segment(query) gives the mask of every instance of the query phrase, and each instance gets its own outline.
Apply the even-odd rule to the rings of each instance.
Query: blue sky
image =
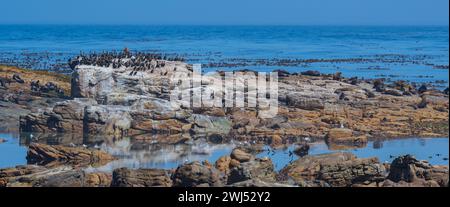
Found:
[[[277,25],[448,25],[449,19],[449,0],[443,0],[157,0],[41,0],[9,0],[1,2],[0,19],[0,24],[139,24],[211,25],[215,24],[240,25],[262,25],[266,24]]]

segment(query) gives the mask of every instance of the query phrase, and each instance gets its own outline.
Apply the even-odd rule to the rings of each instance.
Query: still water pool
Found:
[[[234,147],[239,146],[240,143],[214,144],[199,140],[190,144],[170,145],[164,145],[136,142],[131,139],[122,139],[122,140],[107,144],[102,144],[98,147],[119,158],[119,159],[101,167],[87,169],[93,171],[111,171],[114,169],[122,167],[135,168],[159,168],[170,169],[186,162],[207,160],[213,164],[220,156],[229,155]],[[403,138],[398,139],[370,141],[367,145],[361,148],[337,150],[331,149],[325,142],[321,141],[314,142],[310,144],[309,154],[312,155],[341,151],[350,152],[361,158],[374,157],[378,157],[381,162],[391,162],[396,157],[401,155],[410,154],[414,155],[418,160],[428,160],[431,164],[438,165],[449,165],[449,138]],[[0,133],[0,137],[7,141],[4,143],[0,144],[0,168],[13,167],[13,166],[26,164],[26,155],[27,147],[21,143],[17,135]],[[277,170],[281,169],[290,162],[299,158],[291,152],[295,150],[295,144],[281,149],[272,149],[268,146],[264,146],[262,152],[257,155],[257,157],[268,157],[272,159]]]

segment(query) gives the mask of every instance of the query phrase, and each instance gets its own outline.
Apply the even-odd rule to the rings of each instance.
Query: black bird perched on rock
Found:
[[[13,80],[14,80],[19,83],[22,84],[25,82],[18,74],[14,74],[13,76]]]

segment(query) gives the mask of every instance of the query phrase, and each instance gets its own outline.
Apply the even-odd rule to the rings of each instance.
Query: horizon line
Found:
[[[0,23],[0,26],[12,26],[16,25],[21,26],[383,26],[387,27],[394,26],[392,27],[399,26],[404,26],[411,27],[409,26],[428,27],[449,27],[449,24],[174,24],[168,23],[164,24],[142,23],[131,24],[125,23]]]

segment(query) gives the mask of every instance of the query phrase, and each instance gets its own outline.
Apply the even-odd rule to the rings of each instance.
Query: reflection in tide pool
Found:
[[[201,140],[198,140],[191,144],[167,145],[150,144],[145,142],[137,142],[131,143],[129,139],[125,139],[115,143],[114,146],[103,145],[99,148],[101,149],[119,158],[119,159],[99,168],[92,169],[87,169],[87,171],[111,171],[114,169],[123,167],[134,168],[157,168],[170,169],[175,168],[184,163],[195,161],[202,161],[207,160],[212,163],[213,163],[223,155],[229,155],[236,145],[232,143],[228,144],[211,144]]]
[[[227,144],[209,144],[204,141],[198,140],[190,145],[168,145],[164,146],[139,143],[132,143],[128,140],[123,140],[116,143],[114,147],[103,145],[102,149],[120,158],[119,160],[112,162],[105,166],[98,168],[88,170],[97,171],[110,171],[114,169],[122,167],[135,168],[159,168],[170,169],[175,168],[186,162],[207,160],[212,163],[222,156],[230,154],[233,148],[239,145],[233,143]],[[448,159],[449,155],[448,138],[410,138],[381,141],[371,141],[364,148],[341,150],[331,150],[325,142],[321,141],[312,143],[309,154],[314,155],[339,151],[350,152],[361,158],[374,157],[378,157],[381,162],[391,162],[397,156],[408,154],[413,154],[418,160],[428,160],[431,164],[438,165],[449,165]],[[272,159],[275,166],[276,170],[280,170],[289,163],[300,158],[292,153],[295,149],[295,144],[284,149],[274,150],[268,146],[264,147],[264,151],[256,156],[259,157],[268,157]]]
[[[330,150],[324,142],[320,142],[311,144],[309,152],[310,155],[329,153],[340,151],[345,152],[350,152],[361,158],[378,157],[381,162],[386,162],[390,163],[397,157],[401,155],[410,154],[414,155],[418,160],[427,160],[434,165],[449,165],[448,157],[449,157],[449,138],[405,138],[403,139],[397,139],[381,141],[382,140],[374,141],[370,141],[364,148],[360,148],[343,150]],[[281,169],[290,162],[297,159],[298,157],[289,156],[289,152],[294,150],[296,146],[291,146],[287,148],[268,153],[268,152],[257,155],[261,157],[267,156],[271,157],[277,170]]]
[[[199,161],[207,160],[211,163],[213,163],[222,156],[230,154],[233,148],[238,147],[240,143],[213,144],[201,139],[187,144],[172,145],[166,144],[159,144],[126,138],[119,141],[113,142],[104,142],[95,146],[115,156],[119,159],[99,168],[89,168],[88,171],[111,171],[117,168],[125,167],[137,169],[138,168],[154,168],[173,169],[186,162]],[[364,148],[335,150],[336,148],[330,149],[325,142],[321,141],[311,143],[309,154],[314,155],[339,151],[343,151],[350,152],[361,158],[374,157],[378,157],[381,162],[391,162],[396,157],[401,155],[410,154],[414,155],[418,160],[427,160],[434,165],[449,165],[449,138],[407,138],[401,139],[370,141]],[[25,140],[19,141],[18,135],[4,134],[0,133],[0,137],[8,141],[0,144],[0,168],[14,167],[14,166],[26,164],[26,146],[27,142]],[[281,149],[274,150],[267,146],[261,148],[264,150],[256,156],[261,157],[268,157],[272,159],[276,169],[279,170],[292,161],[299,159],[296,155],[292,153],[295,149],[296,145],[294,145]],[[54,144],[54,139],[49,140],[39,140],[39,142],[50,144]]]

